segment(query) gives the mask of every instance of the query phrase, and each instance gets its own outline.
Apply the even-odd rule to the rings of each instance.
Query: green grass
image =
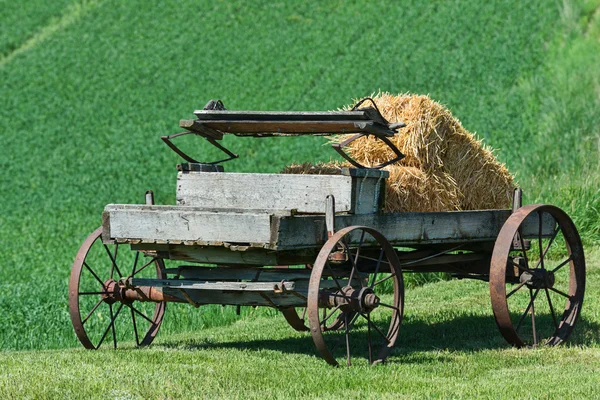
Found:
[[[7,0],[0,0],[0,7],[2,14],[0,17],[0,25],[2,28],[0,31],[0,63],[10,54],[39,40],[48,26],[56,25],[60,21],[63,14],[70,14],[81,5],[88,2],[85,0],[56,0],[51,2],[40,0],[30,0],[22,2],[18,2]]]
[[[488,284],[475,281],[452,281],[429,284],[409,290],[406,295],[406,314],[396,349],[384,365],[369,368],[365,360],[357,359],[352,367],[332,368],[317,356],[309,333],[299,333],[292,330],[279,314],[247,315],[233,324],[184,334],[161,334],[150,348],[138,349],[127,346],[119,350],[86,351],[81,349],[34,351],[8,351],[0,354],[0,395],[7,397],[52,398],[363,398],[560,398],[568,399],[596,398],[600,366],[600,251],[589,253],[588,289],[583,312],[569,344],[557,348],[511,349],[501,337],[490,312]],[[178,310],[167,310],[167,319]]]
[[[267,2],[105,1],[11,3],[1,22],[0,99],[0,244],[3,260],[0,271],[0,350],[64,349],[78,346],[68,318],[67,286],[71,263],[82,239],[100,224],[102,208],[109,203],[140,203],[146,189],[154,189],[158,204],[174,204],[176,156],[159,141],[158,135],[178,132],[177,122],[212,98],[221,98],[231,109],[293,110],[332,110],[375,91],[428,93],[448,106],[464,125],[498,149],[497,155],[517,175],[529,201],[559,204],[572,215],[590,247],[600,242],[600,168],[598,163],[600,114],[600,19],[597,1],[460,1],[352,3],[348,2],[307,2],[300,4]],[[258,317],[255,327],[264,341],[290,335],[279,319],[268,326],[272,313],[260,310],[231,328],[221,328],[238,320],[231,308],[212,307],[204,311],[174,306],[169,310],[160,336],[165,345],[149,352],[86,353],[77,351],[6,353],[2,355],[12,366],[3,373],[17,373],[29,367],[18,360],[39,359],[28,388],[42,394],[55,358],[77,374],[100,370],[104,359],[155,357],[164,361],[172,351],[167,343],[190,343],[200,329],[210,329],[199,340],[224,332],[222,341],[237,342],[250,318]],[[384,375],[411,376],[433,395],[455,392],[468,397],[469,379],[448,378],[447,385],[430,387],[424,377],[432,373],[447,375],[433,360],[449,360],[449,371],[487,375],[486,360],[496,360],[512,382],[519,382],[510,365],[523,357],[525,373],[532,374],[540,358],[556,360],[550,376],[560,376],[561,365],[556,356],[591,358],[597,354],[596,339],[579,340],[580,348],[522,353],[495,349],[473,351],[466,342],[448,354],[431,352],[431,347],[449,346],[435,334],[423,347],[415,347],[403,358],[402,349]],[[319,139],[238,140],[224,141],[243,157],[226,165],[226,171],[275,172],[289,162],[328,160],[334,153]],[[316,361],[304,353],[273,363],[278,351],[219,350],[178,352],[169,382],[183,383],[185,369],[219,368],[232,354],[243,361],[246,355],[264,369],[277,370],[297,361],[310,372]],[[444,313],[433,292],[447,293],[449,305],[463,296],[463,283],[450,282],[418,289],[423,297],[432,292],[432,313]],[[468,342],[497,337],[488,323],[488,330],[465,330],[455,324],[453,336],[474,332]],[[217,154],[200,141],[190,141],[185,145],[194,153],[210,159]],[[450,324],[450,317],[460,317],[458,307],[427,330],[412,332],[429,334]],[[254,377],[251,362],[215,378],[233,381],[236,371]],[[345,373],[337,387],[356,385],[360,380]],[[195,366],[200,353],[211,354],[212,365]],[[199,381],[170,389],[191,391],[203,383]],[[123,379],[134,371],[125,365],[119,367]],[[323,377],[336,377],[338,372],[323,368]],[[156,374],[165,373],[159,362],[151,367]],[[106,381],[90,381],[89,391]],[[398,385],[412,385],[411,380],[398,379]],[[273,393],[283,393],[280,386],[273,385]],[[223,382],[207,390],[218,392]]]

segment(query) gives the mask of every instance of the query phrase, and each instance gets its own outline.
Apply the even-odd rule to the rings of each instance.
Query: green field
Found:
[[[9,395],[25,389],[31,397],[57,396],[72,391],[127,397],[130,392],[144,397],[223,396],[247,389],[250,396],[289,396],[278,374],[284,371],[297,396],[340,397],[357,388],[375,396],[372,386],[395,379],[386,389],[435,397],[508,396],[554,397],[542,387],[517,392],[538,368],[548,368],[548,387],[577,387],[585,397],[594,397],[586,383],[598,372],[598,341],[600,317],[593,288],[598,277],[598,256],[589,261],[589,295],[573,347],[520,352],[508,349],[495,328],[484,283],[439,282],[408,290],[407,323],[391,363],[383,369],[331,370],[315,357],[311,341],[292,332],[273,311],[247,309],[239,319],[231,308],[170,307],[156,349],[93,353],[63,349],[79,348],[68,317],[67,286],[71,263],[82,240],[101,223],[101,211],[107,203],[141,203],[146,189],[154,190],[158,204],[175,204],[175,156],[157,137],[178,132],[178,121],[211,99],[222,99],[228,108],[270,110],[332,110],[377,91],[425,93],[447,105],[464,125],[498,150],[496,155],[515,173],[528,201],[560,205],[573,217],[584,238],[587,252],[595,253],[600,241],[600,4],[599,0],[529,1],[387,1],[359,4],[341,1],[292,3],[263,1],[142,1],[80,0],[4,2],[0,22],[0,208],[0,291],[0,358],[11,367],[3,369],[0,389]],[[335,156],[320,138],[258,140],[240,139],[224,140],[241,158],[226,165],[226,171],[276,172],[290,162],[325,161]],[[184,146],[193,154],[211,159],[217,153],[192,137]],[[471,294],[477,299],[476,309],[470,311],[460,299]],[[317,369],[325,379],[321,386],[309,380]],[[75,384],[72,376],[86,378],[86,390]],[[135,374],[136,367],[151,369],[148,378]],[[115,365],[122,355],[127,362],[111,371],[104,363]],[[504,377],[510,390],[502,391]],[[243,383],[255,378],[249,389]],[[294,376],[303,376],[295,387]]]

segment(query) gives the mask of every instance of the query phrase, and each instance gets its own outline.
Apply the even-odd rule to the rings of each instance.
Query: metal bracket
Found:
[[[512,206],[512,213],[515,213],[518,209],[522,207],[522,199],[523,193],[521,188],[519,187],[515,187],[513,191]]]
[[[148,190],[145,194],[145,201],[146,205],[155,205],[154,194],[152,190]]]
[[[191,163],[206,164],[217,164],[235,159],[239,157],[239,155],[233,153],[223,146],[216,142],[215,137],[211,137],[208,133],[204,135],[201,132],[188,131],[168,136],[161,136],[161,139],[174,151],[185,160]],[[182,136],[192,134],[203,137],[215,147],[219,149],[229,156],[228,158],[222,160],[211,162],[201,162],[194,159],[185,153],[172,142],[171,139]],[[203,109],[206,110],[227,110],[221,100],[210,100]]]
[[[221,163],[235,159],[239,157],[239,155],[235,154],[220,144],[213,138],[203,136],[197,132],[188,131],[166,136],[161,136],[161,140],[167,144],[172,150],[185,160],[191,163],[206,164],[210,164],[212,165]],[[219,149],[230,157],[220,160],[211,162],[202,162],[195,159],[191,157],[184,152],[173,143],[171,139],[189,134],[193,134],[204,138],[215,147]]]
[[[389,139],[384,136],[373,134],[376,138],[382,141],[393,151],[396,156],[392,159],[373,167],[368,167],[361,164],[349,156],[343,149],[345,147],[356,140],[369,135],[365,133],[359,133],[339,143],[332,144],[332,148],[346,160],[351,164],[356,167],[362,169],[372,168],[373,169],[380,169],[386,166],[397,162],[406,157]]]
[[[334,235],[335,231],[335,199],[333,195],[328,195],[326,198],[326,202],[325,219],[328,239]]]
[[[393,164],[405,158],[405,155],[385,136],[374,133],[359,133],[339,143],[331,144],[335,151],[351,164],[356,167],[362,169],[372,168],[373,169],[380,169],[388,165]],[[343,149],[345,147],[354,141],[371,134],[382,141],[389,147],[396,156],[392,159],[373,167],[367,167],[361,164],[348,155]],[[407,126],[404,122],[400,122],[389,124],[381,114],[374,100],[370,97],[365,97],[359,101],[353,106],[352,111],[358,110],[358,107],[367,101],[371,102],[373,106],[366,109],[373,116],[373,120],[385,125],[388,125],[389,129],[396,130]]]
[[[519,227],[513,239],[513,247],[515,250],[529,250],[531,244],[530,240],[525,239],[521,239],[521,232]],[[515,187],[513,191],[512,208],[513,215],[518,209],[522,207],[522,201],[523,193],[521,187]],[[521,246],[521,241],[524,244]],[[524,249],[521,247],[526,247]]]

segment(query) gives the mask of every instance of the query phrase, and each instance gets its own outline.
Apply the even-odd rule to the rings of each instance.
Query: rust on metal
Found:
[[[585,287],[585,263],[582,243],[574,224],[565,212],[555,206],[536,204],[520,207],[508,219],[499,234],[493,251],[490,270],[490,293],[495,320],[501,333],[508,342],[517,347],[541,345],[535,313],[535,302],[547,302],[556,326],[544,337],[546,345],[556,345],[566,340],[572,331],[581,310]],[[538,254],[533,254],[532,249],[525,246],[519,230],[526,217],[537,214],[540,221],[540,228]],[[567,257],[562,263],[552,269],[546,267],[544,260],[551,245],[557,243],[554,239],[558,233],[562,233],[564,244],[560,243],[554,246],[562,248]],[[519,308],[517,313],[521,315],[516,324],[511,315],[518,310],[509,310],[509,298],[520,290],[529,291],[529,300],[524,312]],[[555,234],[544,247],[541,233],[542,217],[544,213],[551,215],[556,222]],[[561,268],[568,265],[569,271],[566,292],[556,287],[555,273]],[[564,309],[556,311],[550,296],[552,292],[558,293],[564,299]],[[532,334],[531,339],[519,331],[528,315],[531,315]],[[515,246],[515,237],[519,238],[519,246]],[[532,261],[539,256],[537,264]],[[518,257],[512,256],[517,251]],[[515,267],[519,271],[515,275]]]

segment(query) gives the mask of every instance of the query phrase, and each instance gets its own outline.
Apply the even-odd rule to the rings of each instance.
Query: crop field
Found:
[[[598,304],[600,221],[600,0],[474,1],[333,2],[213,1],[76,0],[12,2],[0,0],[0,122],[0,350],[0,393],[10,397],[154,397],[378,397],[593,397],[592,385],[600,367],[600,308]],[[100,225],[103,207],[110,203],[142,203],[145,190],[154,189],[157,204],[174,204],[177,156],[161,143],[159,135],[178,133],[178,122],[212,99],[221,99],[230,110],[334,110],[377,91],[424,93],[446,105],[465,127],[497,149],[496,155],[517,177],[528,203],[542,202],[558,205],[571,215],[581,232],[588,255],[588,291],[581,322],[570,345],[559,349],[513,350],[504,343],[493,322],[486,283],[430,280],[427,276],[408,277],[407,314],[397,349],[386,366],[331,369],[315,356],[312,341],[287,327],[282,317],[271,310],[244,308],[239,318],[232,307],[169,307],[155,348],[91,352],[80,351],[68,316],[67,289],[71,263],[83,239]],[[336,154],[320,138],[225,139],[225,144],[241,157],[225,165],[226,171],[275,173],[291,162],[328,161]],[[197,158],[212,158],[217,154],[198,138],[188,138],[183,147]],[[523,384],[543,369],[545,387]]]

